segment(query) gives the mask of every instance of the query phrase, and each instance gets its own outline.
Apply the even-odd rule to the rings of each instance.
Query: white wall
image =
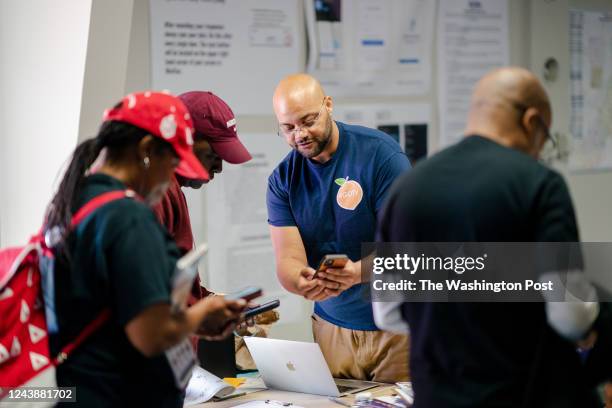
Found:
[[[40,227],[46,205],[51,197],[58,170],[76,144],[81,104],[91,5],[92,0],[65,0],[43,1],[30,0],[8,1],[2,0],[0,4],[0,120],[2,127],[0,134],[0,173],[2,177],[0,204],[0,246],[24,243],[27,238]]]
[[[95,136],[99,128],[105,108],[111,107],[127,94],[126,87],[126,73],[128,69],[128,56],[134,4],[133,0],[92,0],[91,22],[89,30],[82,103],[79,127],[79,141]]]
[[[559,62],[559,80],[551,83],[543,82],[550,97],[553,107],[553,131],[568,135],[570,114],[569,77],[570,60],[569,49],[569,9],[574,8],[598,11],[612,11],[612,0],[531,0],[530,5],[531,22],[530,51],[531,69],[540,76],[544,62],[549,57],[555,57]],[[582,241],[591,242],[612,242],[612,171],[603,171],[565,174],[574,202]]]

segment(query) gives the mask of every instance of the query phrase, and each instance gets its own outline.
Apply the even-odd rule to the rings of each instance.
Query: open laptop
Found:
[[[378,386],[379,383],[355,380],[333,379],[318,344],[312,343],[254,337],[244,337],[246,344],[267,387],[273,389],[337,397],[345,394],[358,392]]]

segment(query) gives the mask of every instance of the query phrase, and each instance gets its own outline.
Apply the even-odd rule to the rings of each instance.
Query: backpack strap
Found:
[[[111,312],[110,308],[105,308],[97,315],[95,319],[88,323],[85,327],[74,340],[66,345],[62,349],[54,359],[54,363],[56,366],[64,362],[72,352],[76,348],[86,340],[91,335],[110,319]]]
[[[133,198],[137,197],[136,193],[133,190],[128,189],[124,190],[120,190],[107,192],[95,197],[80,208],[71,219],[71,228],[73,229],[77,227],[81,221],[82,221],[97,209],[106,204],[113,201],[124,198]]]
[[[75,229],[80,223],[95,211],[106,204],[124,198],[140,198],[133,190],[127,189],[107,192],[95,197],[80,208],[72,218],[71,225],[71,229]],[[111,313],[111,308],[105,308],[90,322],[87,324],[74,340],[65,345],[54,359],[53,362],[56,366],[64,362],[72,352],[97,330],[109,320]]]

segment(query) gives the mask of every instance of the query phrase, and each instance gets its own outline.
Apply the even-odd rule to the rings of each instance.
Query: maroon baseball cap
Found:
[[[145,130],[153,136],[159,137],[170,144],[180,159],[179,167],[184,169],[194,176],[193,178],[206,180],[210,179],[208,172],[193,153],[193,139],[194,129],[192,120],[187,109],[180,99],[167,93],[147,91],[147,92],[129,94],[115,107],[104,112],[104,122],[111,121],[125,122]]]
[[[232,164],[240,164],[249,161],[252,157],[248,151],[238,138],[236,126],[236,120],[234,114],[229,106],[219,97],[208,91],[193,91],[181,94],[178,98],[183,102],[189,111],[194,124],[196,135],[201,137],[208,141],[215,152],[225,161]],[[177,169],[177,173],[185,177],[194,179],[200,177],[195,177],[184,169],[181,165]]]

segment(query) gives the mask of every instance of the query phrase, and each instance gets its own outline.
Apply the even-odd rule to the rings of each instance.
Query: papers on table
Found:
[[[246,403],[237,405],[230,408],[267,408],[285,406],[282,404],[289,404],[286,402],[281,401],[265,400],[259,400],[255,401],[250,401]],[[303,407],[291,404],[291,408],[303,408]]]
[[[232,386],[220,378],[198,366],[193,371],[192,376],[187,387],[184,405],[186,407],[202,403],[215,398],[223,399],[232,398],[234,393],[236,396],[261,391],[267,389],[260,376],[253,378],[248,378],[237,388]]]
[[[187,386],[186,391],[184,406],[189,406],[199,404],[207,401],[214,397],[214,396],[222,398],[232,393],[236,389],[218,377],[198,366],[193,371],[192,376]]]

